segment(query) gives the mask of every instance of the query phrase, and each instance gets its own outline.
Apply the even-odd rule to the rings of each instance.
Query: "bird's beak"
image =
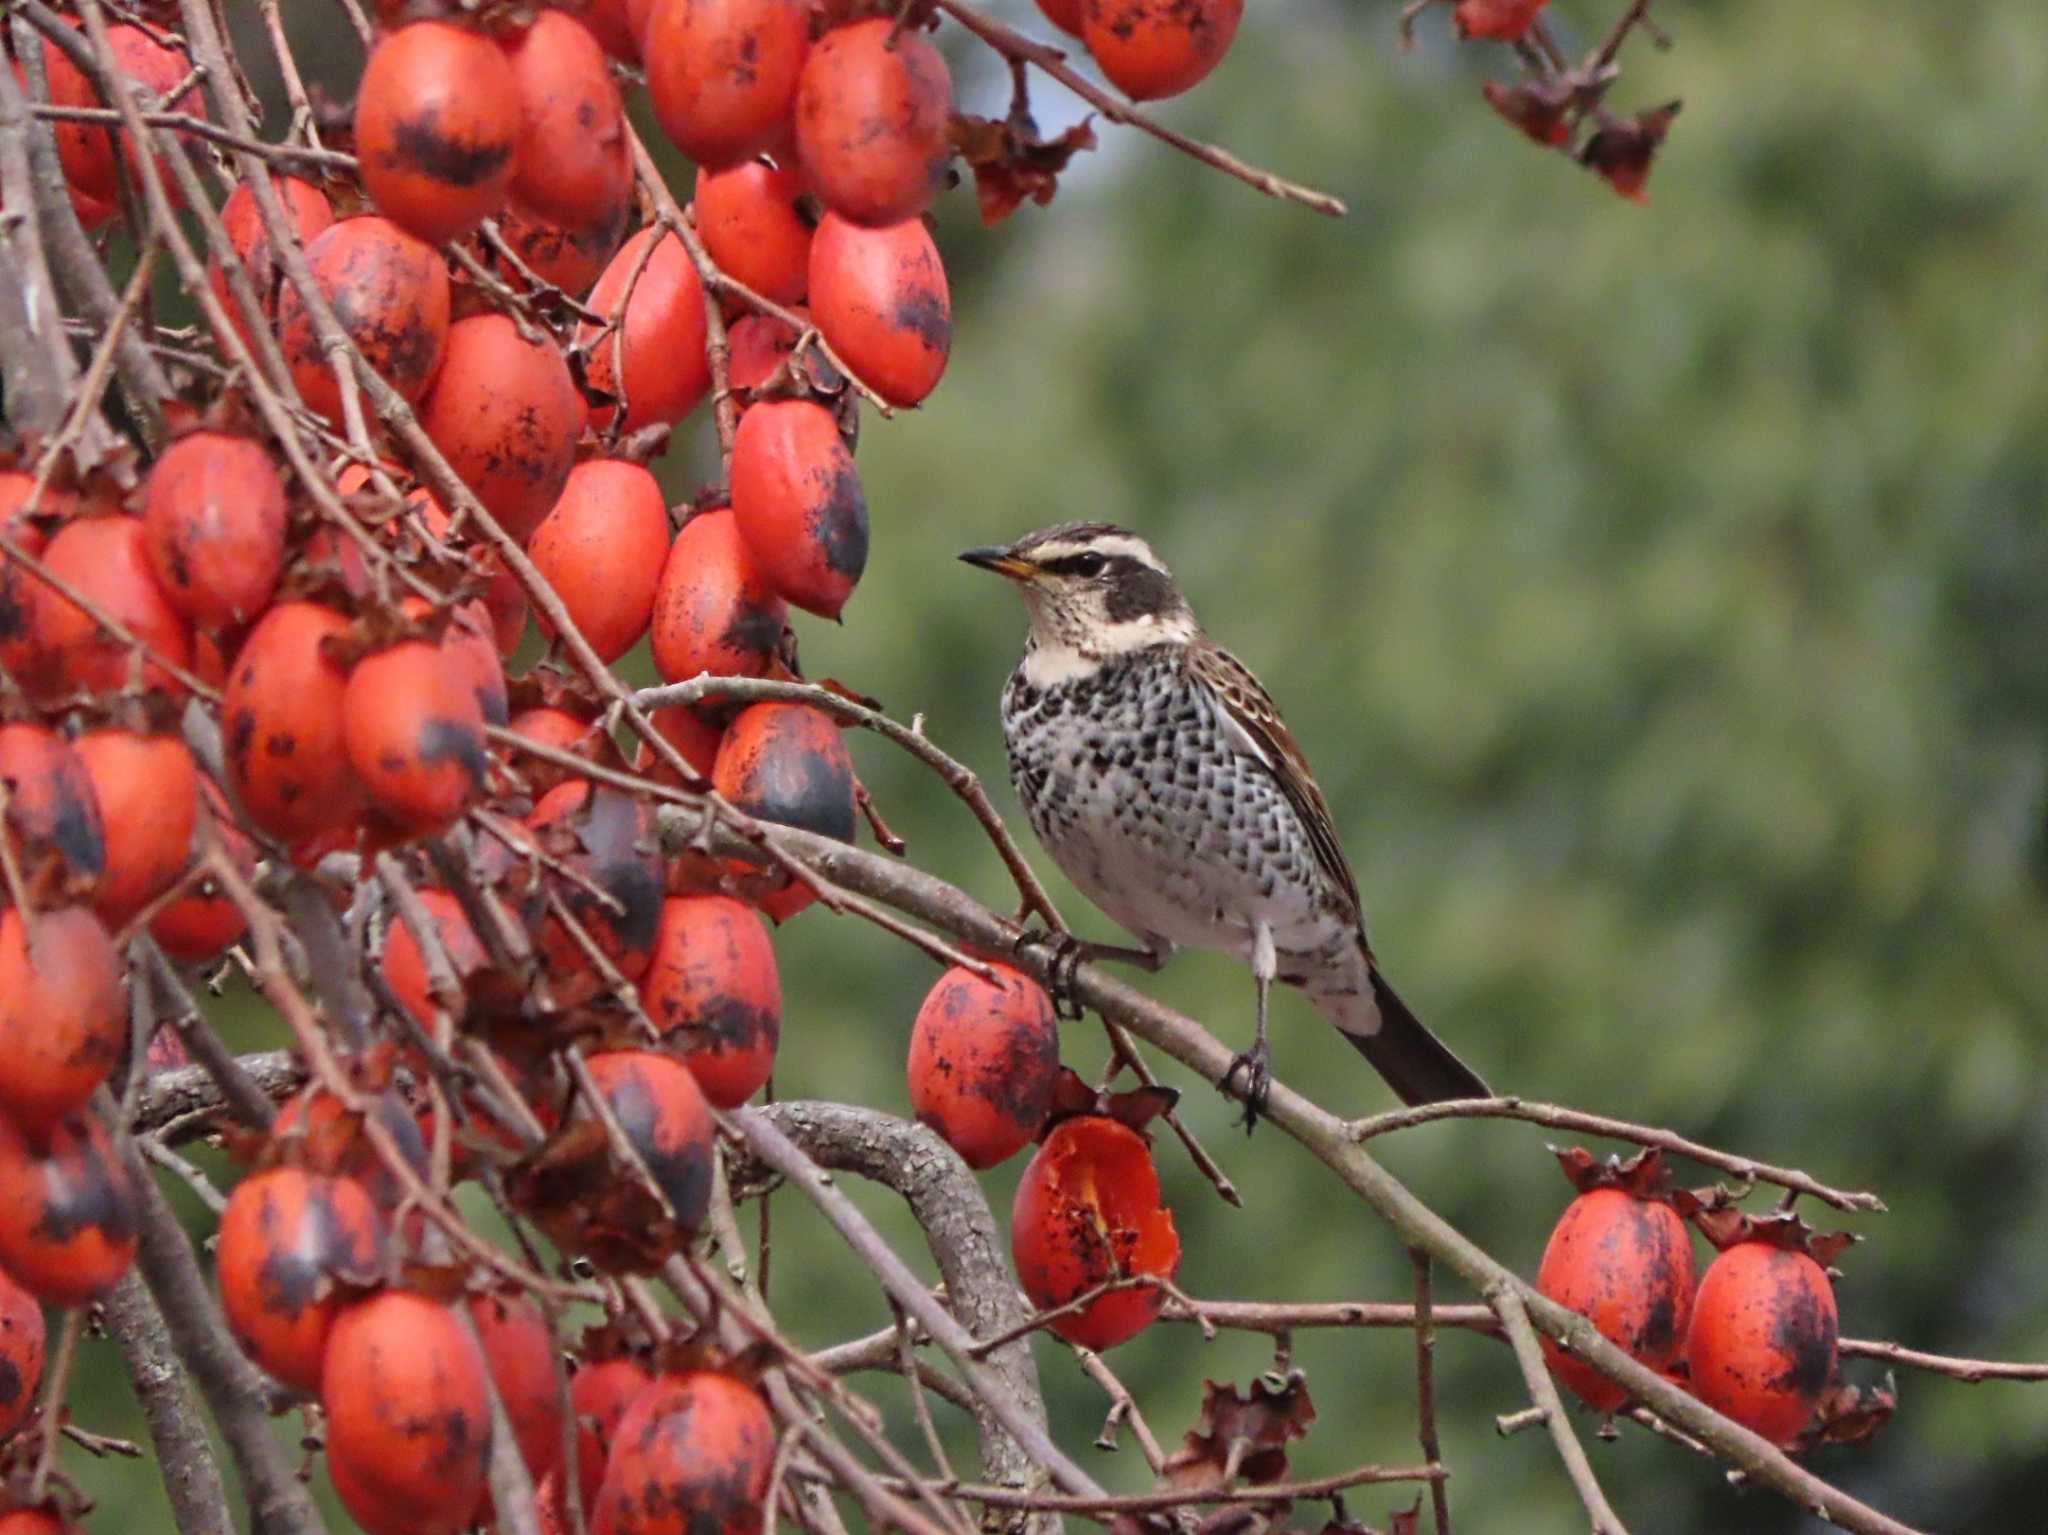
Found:
[[[1008,547],[989,546],[965,550],[957,557],[963,562],[1001,574],[1014,580],[1029,580],[1035,578],[1039,568],[1029,561],[1015,556]]]

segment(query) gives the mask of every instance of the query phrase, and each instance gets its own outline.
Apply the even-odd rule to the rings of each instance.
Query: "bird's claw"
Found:
[[[1088,955],[1088,945],[1073,934],[1062,931],[1042,931],[1026,928],[1015,941],[1014,951],[1020,953],[1029,948],[1047,948],[1053,952],[1047,971],[1047,990],[1058,1018],[1076,1022],[1083,1016],[1084,1010],[1075,995],[1075,976],[1079,965]]]
[[[1251,1134],[1266,1108],[1271,1086],[1270,1047],[1262,1038],[1250,1049],[1235,1055],[1218,1088],[1226,1095],[1237,1093],[1245,1104],[1241,1122],[1247,1134]],[[1245,1078],[1244,1088],[1239,1093],[1235,1085],[1241,1071]]]

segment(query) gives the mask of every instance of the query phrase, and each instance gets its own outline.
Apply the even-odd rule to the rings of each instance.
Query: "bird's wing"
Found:
[[[1271,774],[1304,827],[1322,871],[1345,893],[1355,914],[1360,906],[1355,880],[1339,841],[1329,807],[1301,751],[1282,720],[1273,701],[1252,673],[1233,657],[1213,644],[1199,641],[1186,648],[1186,663],[1192,676],[1214,695],[1233,745],[1258,762]]]

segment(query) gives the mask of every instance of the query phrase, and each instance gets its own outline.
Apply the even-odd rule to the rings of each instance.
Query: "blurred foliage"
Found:
[[[2048,297],[2039,262],[2048,241],[2048,12],[2023,0],[1940,8],[1732,0],[1666,7],[1677,50],[1631,46],[1619,107],[1687,100],[1642,210],[1500,124],[1478,98],[1489,51],[1394,47],[1392,4],[1262,7],[1223,70],[1167,117],[1349,200],[1351,217],[1327,223],[1114,128],[1054,204],[982,233],[965,190],[942,213],[958,309],[953,370],[915,419],[867,423],[861,456],[877,541],[845,629],[806,625],[807,668],[878,695],[992,779],[1003,775],[994,696],[1022,641],[1022,611],[952,552],[1075,515],[1128,522],[1160,545],[1213,632],[1267,680],[1316,765],[1358,866],[1378,948],[1407,996],[1504,1090],[1657,1123],[1887,1197],[1841,1265],[1844,1330],[1954,1352],[2040,1359],[2048,1348],[2048,1127],[2039,1074],[2048,994],[2048,623]],[[1160,1155],[1196,1295],[1403,1299],[1407,1257],[1311,1160],[1270,1130],[1245,1143],[1209,1087],[1182,1079],[1188,1112],[1250,1200],[1226,1209],[1169,1142]],[[1959,1531],[2030,1528],[2048,1491],[2048,1393],[1908,1375],[1898,1419],[1873,1447],[1820,1453],[1815,1468],[1909,1522]],[[779,1092],[905,1109],[901,1061],[929,964],[855,923],[812,912],[779,937],[789,1008]],[[1504,1349],[1452,1334],[1439,1345],[1444,1445],[1463,1528],[1568,1535],[1585,1525],[1542,1434],[1496,1439],[1491,1418],[1524,1402]],[[1461,1230],[1528,1272],[1567,1193],[1534,1127],[1471,1123],[1407,1132],[1380,1154]],[[1295,1340],[1323,1418],[1294,1459],[1303,1475],[1415,1457],[1410,1339],[1335,1333]],[[1797,1511],[1631,1429],[1593,1454],[1622,1516],[1658,1534],[1805,1528]],[[787,1194],[776,1199],[772,1295],[795,1336],[821,1345],[886,1322],[883,1304],[821,1224]],[[862,771],[916,859],[1002,905],[1008,885],[966,816],[914,765],[860,739]],[[1258,1342],[1159,1327],[1112,1357],[1163,1439],[1193,1422],[1203,1376],[1244,1379],[1271,1359]],[[1342,1113],[1386,1106],[1372,1076],[1291,997],[1280,1006],[1277,1071]],[[1249,1035],[1250,981],[1227,960],[1186,955],[1155,986],[1231,1041]],[[1038,1348],[1062,1441],[1084,1446],[1107,1405],[1061,1347]],[[148,1467],[82,1467],[108,1528],[165,1524]],[[88,1424],[138,1428],[106,1346],[88,1345]],[[886,1195],[855,1190],[896,1242],[921,1258],[916,1231]],[[1007,86],[997,71],[962,69],[968,105],[994,111]],[[701,434],[667,479],[680,500],[707,464]],[[1605,25],[1614,4],[1559,0],[1565,27]],[[1100,1062],[1096,1030],[1069,1026],[1075,1064]],[[1101,1474],[1137,1486],[1144,1467],[1129,1451]],[[1005,1214],[1017,1166],[985,1180]],[[1041,93],[1045,127],[1073,117]]]

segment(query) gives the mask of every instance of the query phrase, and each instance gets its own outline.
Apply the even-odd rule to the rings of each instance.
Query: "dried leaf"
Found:
[[[1300,1370],[1284,1376],[1271,1372],[1256,1379],[1245,1396],[1233,1385],[1205,1381],[1203,1408],[1196,1427],[1184,1435],[1183,1448],[1169,1457],[1162,1468],[1160,1486],[1178,1490],[1216,1490],[1240,1481],[1252,1485],[1284,1481],[1289,1471],[1284,1445],[1305,1435],[1316,1414]]]
[[[1572,129],[1568,116],[1575,94],[1571,84],[1561,79],[1531,79],[1512,86],[1489,80],[1483,83],[1482,92],[1486,100],[1500,116],[1535,142],[1550,147],[1562,147],[1570,141]]]
[[[1580,152],[1580,160],[1623,196],[1639,203],[1647,202],[1646,182],[1653,162],[1681,105],[1677,100],[1667,105],[1604,124]]]
[[[1051,203],[1057,189],[1057,178],[1076,152],[1093,149],[1097,141],[1089,118],[1050,140],[1040,138],[1028,115],[1015,114],[1003,121],[956,113],[952,121],[952,142],[974,173],[983,223],[991,228],[1004,220],[1028,198],[1042,206]]]

